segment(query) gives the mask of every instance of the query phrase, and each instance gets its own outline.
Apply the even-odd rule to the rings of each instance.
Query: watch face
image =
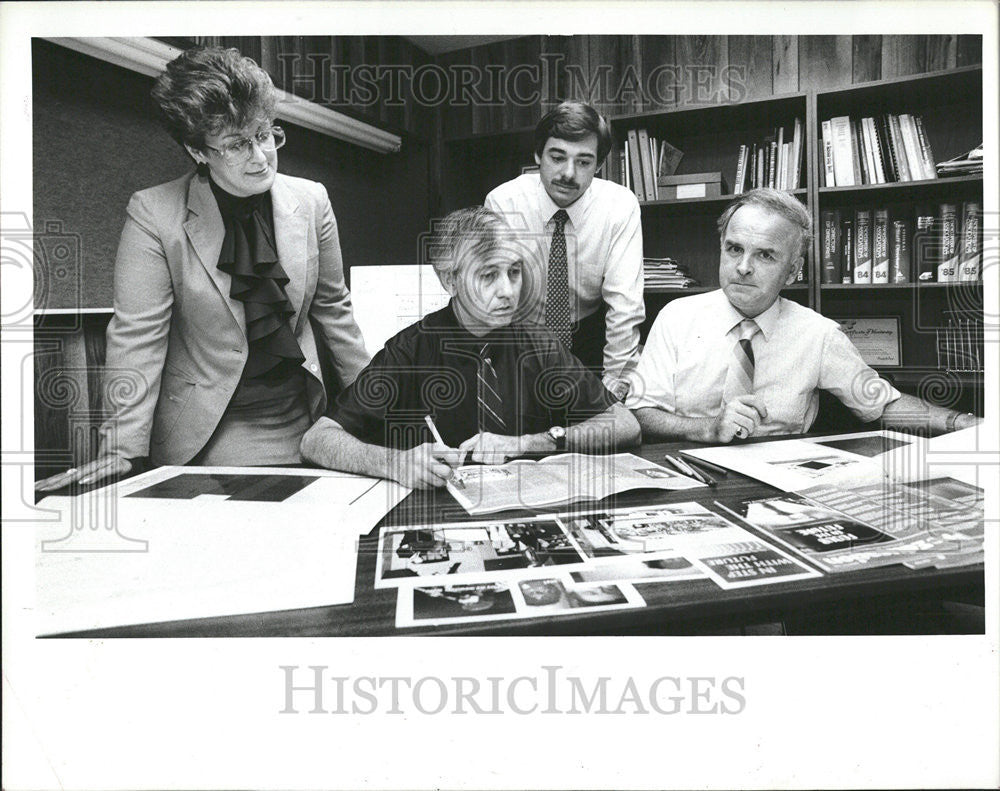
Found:
[[[565,437],[566,431],[564,427],[560,426],[555,426],[549,429],[549,433],[553,438],[557,440],[561,439]]]

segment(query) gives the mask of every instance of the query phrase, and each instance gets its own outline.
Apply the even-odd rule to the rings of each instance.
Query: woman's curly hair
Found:
[[[180,144],[202,149],[207,136],[217,134],[226,129],[242,129],[256,119],[273,119],[278,95],[269,75],[253,60],[240,54],[238,50],[215,47],[195,47],[185,51],[167,65],[165,72],[158,77],[151,93],[160,110],[161,119],[170,135]]]

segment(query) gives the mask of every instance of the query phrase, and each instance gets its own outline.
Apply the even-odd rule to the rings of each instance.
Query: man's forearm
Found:
[[[389,449],[362,442],[346,431],[335,422],[324,417],[311,427],[303,437],[300,450],[304,460],[325,468],[389,479]]]
[[[901,394],[898,399],[886,405],[882,417],[882,425],[888,429],[926,429],[932,434],[936,435],[973,426],[979,422],[978,418],[968,413],[963,413],[926,402],[919,398],[908,394]]]
[[[632,410],[641,428],[643,441],[664,441],[681,439],[700,442],[714,442],[712,433],[715,420],[711,418],[693,418],[680,416],[655,407],[643,407]]]
[[[633,446],[639,443],[641,436],[639,425],[629,411],[619,404],[615,404],[605,412],[569,427],[567,431],[567,449],[571,451],[601,451]]]

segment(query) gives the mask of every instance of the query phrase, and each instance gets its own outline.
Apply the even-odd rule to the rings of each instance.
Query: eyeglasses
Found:
[[[286,135],[283,129],[277,126],[273,126],[259,131],[251,138],[245,137],[228,143],[221,147],[216,147],[205,144],[204,147],[213,150],[222,156],[227,165],[233,167],[241,165],[248,161],[252,155],[254,142],[264,152],[274,151],[282,147],[286,141]]]

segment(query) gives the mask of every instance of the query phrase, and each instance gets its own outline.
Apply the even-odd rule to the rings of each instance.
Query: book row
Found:
[[[661,177],[674,175],[684,153],[664,140],[649,135],[645,128],[628,130],[626,142],[619,154],[618,182],[635,193],[639,201],[659,200],[660,187],[659,182]]]
[[[969,201],[962,203],[944,203],[885,208],[825,209],[820,214],[821,283],[874,284],[921,282],[965,282],[981,280],[982,252],[982,206],[980,202]]]
[[[820,148],[824,165],[820,174],[824,181],[822,186],[852,186],[925,180],[938,178],[931,147],[921,116],[906,114],[884,114],[856,119],[845,116],[838,116],[822,122]]]
[[[795,190],[801,186],[804,154],[803,135],[803,121],[797,117],[787,135],[785,127],[777,127],[761,141],[740,146],[738,151],[734,195],[759,187],[767,187],[783,190]]]

